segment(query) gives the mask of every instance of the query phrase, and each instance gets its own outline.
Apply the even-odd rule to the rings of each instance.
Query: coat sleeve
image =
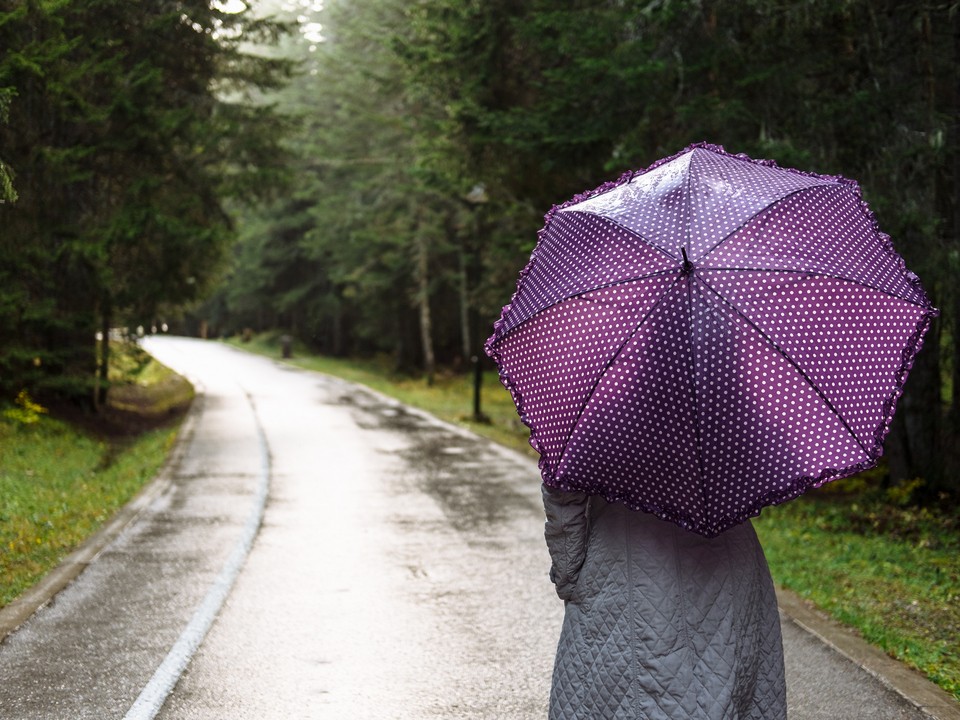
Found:
[[[579,492],[566,492],[543,485],[542,494],[546,516],[545,531],[545,538],[552,562],[550,577],[560,598],[566,600],[571,599],[586,553],[589,524],[589,495]]]

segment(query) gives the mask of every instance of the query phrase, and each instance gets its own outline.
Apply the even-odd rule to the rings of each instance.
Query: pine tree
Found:
[[[251,198],[276,185],[284,159],[277,140],[283,128],[270,108],[253,102],[255,90],[276,86],[289,71],[289,62],[252,57],[241,51],[242,38],[272,36],[282,29],[272,23],[224,13],[201,1],[152,3],[148,6],[116,0],[81,2],[32,0],[0,16],[1,47],[8,48],[0,62],[0,86],[13,88],[18,96],[1,136],[5,159],[17,169],[18,204],[2,207],[6,275],[11,278],[4,315],[4,383],[86,386],[95,357],[92,342],[95,330],[102,332],[104,358],[110,329],[121,313],[128,319],[151,318],[162,305],[195,301],[217,275],[232,229],[222,203],[229,197]]]

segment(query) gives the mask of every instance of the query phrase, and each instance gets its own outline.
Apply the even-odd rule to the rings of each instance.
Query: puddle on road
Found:
[[[418,490],[425,492],[437,501],[453,526],[462,531],[488,533],[496,526],[507,523],[519,513],[528,514],[533,507],[530,497],[519,494],[511,485],[512,478],[508,464],[490,448],[487,440],[456,433],[400,406],[391,405],[361,391],[341,395],[337,402],[352,408],[355,422],[363,429],[402,434],[406,446],[394,451],[409,469],[404,479],[398,479],[398,492],[405,492],[404,483],[413,482]]]
[[[489,530],[496,526],[509,522],[518,512],[526,514],[532,509],[529,499],[519,494],[512,488],[502,467],[503,459],[493,456],[485,440],[463,445],[450,446],[451,433],[414,434],[412,447],[400,454],[413,470],[420,488],[435,498],[456,527],[466,531]]]

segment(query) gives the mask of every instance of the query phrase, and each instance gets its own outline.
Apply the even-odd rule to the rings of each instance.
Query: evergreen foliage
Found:
[[[28,0],[0,4],[0,84],[7,123],[0,126],[0,155],[16,175],[17,202],[0,205],[0,392],[7,394],[23,387],[78,397],[88,396],[97,360],[93,338],[99,329],[105,337],[118,321],[150,322],[161,306],[196,301],[212,284],[233,231],[223,206],[227,197],[261,197],[283,167],[276,114],[249,101],[251,90],[275,89],[289,70],[289,62],[256,57],[241,51],[241,39],[264,41],[282,29],[275,24],[223,12],[204,0],[160,0],[146,4],[119,0]]]

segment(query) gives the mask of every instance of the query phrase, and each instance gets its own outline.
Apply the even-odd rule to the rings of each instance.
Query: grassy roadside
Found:
[[[917,669],[960,701],[960,521],[951,515],[910,508],[909,493],[883,493],[862,477],[836,483],[785,505],[766,509],[754,523],[766,551],[775,582],[800,594],[892,656]],[[536,457],[526,441],[527,431],[518,420],[510,397],[492,373],[483,379],[483,411],[492,421],[488,424],[472,422],[472,388],[470,378],[452,375],[438,377],[432,387],[421,379],[393,377],[383,362],[342,360],[312,356],[296,349],[291,364],[358,382],[491,439]],[[279,358],[279,343],[267,335],[245,343],[231,339],[230,345]]]
[[[113,400],[102,418],[57,419],[35,405],[31,408],[22,404],[0,408],[0,608],[7,604],[41,578],[102,525],[158,472],[172,446],[183,407],[192,398],[192,388],[169,370],[137,353],[117,352],[117,362],[134,364],[111,369],[112,379],[126,403],[114,405]]]
[[[886,504],[877,491],[831,492],[827,488],[800,499],[765,511],[754,522],[776,581],[807,599],[839,621],[857,630],[864,638],[893,657],[918,670],[960,701],[960,527],[955,516]]]

